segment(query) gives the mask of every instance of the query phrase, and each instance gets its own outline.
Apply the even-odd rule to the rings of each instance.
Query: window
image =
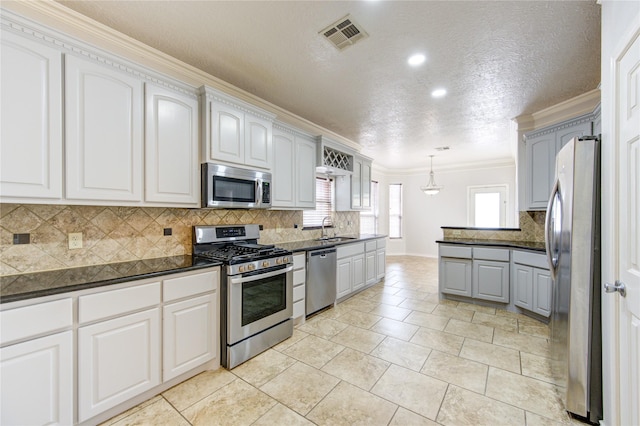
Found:
[[[333,180],[321,178],[316,178],[316,210],[303,210],[303,228],[317,227],[321,227],[323,219],[328,216],[330,219],[325,222],[325,226],[333,226],[332,219],[332,213],[334,210],[334,184]]]
[[[389,238],[402,238],[402,184],[389,184]]]
[[[378,182],[374,181],[371,181],[371,209],[360,213],[360,234],[378,234],[378,218],[379,214],[378,193]]]
[[[495,186],[488,186],[468,187],[469,201],[468,222],[469,226],[487,228],[493,228],[504,227],[506,222],[507,185],[497,185]]]

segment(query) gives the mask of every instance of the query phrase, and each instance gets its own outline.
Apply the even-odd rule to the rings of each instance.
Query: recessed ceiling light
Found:
[[[412,66],[418,66],[424,63],[426,59],[425,55],[421,54],[415,54],[411,56],[410,56],[408,60],[408,64]]]
[[[435,90],[431,92],[432,97],[436,98],[440,98],[445,96],[447,92],[446,89],[440,88]]]

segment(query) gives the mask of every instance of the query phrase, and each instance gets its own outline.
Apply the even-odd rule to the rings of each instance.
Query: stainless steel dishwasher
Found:
[[[307,252],[306,285],[306,317],[335,303],[336,297],[336,247],[330,247],[332,248],[320,249]]]

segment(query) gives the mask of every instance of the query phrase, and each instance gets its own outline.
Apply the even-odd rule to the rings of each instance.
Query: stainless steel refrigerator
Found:
[[[553,310],[551,318],[551,346],[553,358],[557,364],[560,375],[559,384],[566,387],[564,402],[567,411],[595,423],[602,418],[602,389],[600,279],[600,143],[596,137],[573,138],[557,153],[555,181],[547,209],[545,226],[547,251],[553,283]]]

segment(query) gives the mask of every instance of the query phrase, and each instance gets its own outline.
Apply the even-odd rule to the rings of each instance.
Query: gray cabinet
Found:
[[[515,306],[535,313],[545,317],[549,317],[551,313],[552,295],[552,281],[550,273],[547,267],[547,260],[545,254],[514,250],[512,253],[512,274],[511,278],[514,297],[513,302]]]
[[[526,152],[526,162],[525,197],[527,210],[545,210],[551,191],[555,174],[555,158],[558,151],[572,138],[585,136],[593,134],[593,124],[596,119],[595,114],[589,114],[552,126],[525,134]]]
[[[485,260],[473,260],[473,267],[472,290],[472,297],[479,299],[487,300],[504,303],[509,303],[509,266],[508,262],[504,262]]]
[[[472,296],[471,282],[472,278],[472,247],[440,245],[439,250],[440,259],[439,264],[439,284],[441,292],[449,294],[468,297]]]

